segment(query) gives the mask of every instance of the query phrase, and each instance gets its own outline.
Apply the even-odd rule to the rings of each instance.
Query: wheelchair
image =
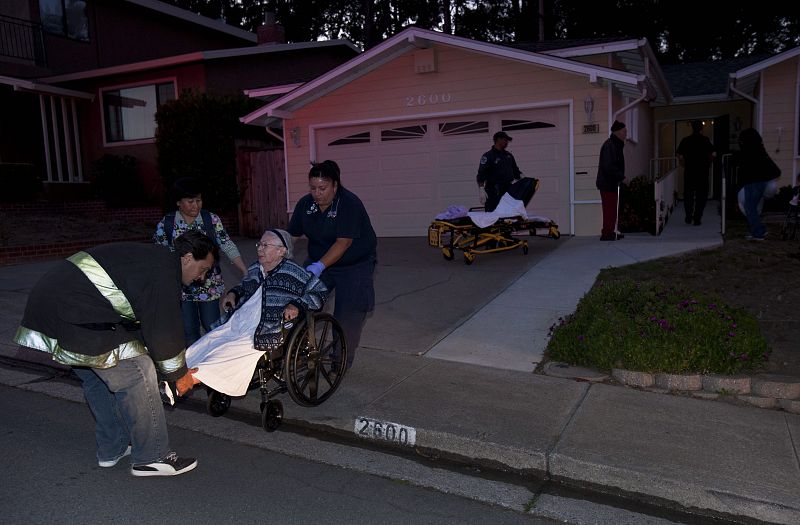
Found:
[[[260,410],[262,427],[268,432],[274,432],[281,424],[284,412],[282,402],[273,397],[286,392],[296,404],[306,407],[317,406],[329,399],[339,386],[346,372],[347,356],[347,346],[343,330],[334,317],[325,312],[307,312],[305,318],[297,318],[283,323],[285,332],[284,343],[282,347],[264,352],[257,364],[248,390],[259,389],[261,396]],[[207,387],[208,394],[206,408],[210,415],[216,417],[224,415],[231,405],[231,397]]]

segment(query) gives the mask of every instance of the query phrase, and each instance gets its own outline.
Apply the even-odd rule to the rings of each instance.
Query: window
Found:
[[[75,40],[88,41],[89,35],[87,9],[87,2],[82,0],[39,0],[41,22],[44,30],[48,33],[64,36]]]
[[[414,125],[416,126],[411,126],[391,129],[381,130],[381,141],[403,140],[421,138],[427,133],[427,125]]]
[[[513,131],[546,128],[555,128],[554,124],[538,121],[516,120],[502,120],[502,131]]]
[[[463,122],[448,122],[439,124],[439,130],[442,135],[446,136],[489,133],[489,125],[487,121],[465,121]]]
[[[329,146],[335,146],[368,143],[370,142],[370,131],[360,133],[341,138],[333,141],[329,143]]]
[[[173,82],[163,83],[109,90],[102,93],[105,124],[106,142],[110,143],[154,138],[156,129],[155,114],[158,107],[162,104],[175,98],[175,87]]]

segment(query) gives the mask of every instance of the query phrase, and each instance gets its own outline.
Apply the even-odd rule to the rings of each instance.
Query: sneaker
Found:
[[[621,232],[617,232],[615,233],[616,237],[616,240],[619,240],[624,238],[625,237],[624,234],[620,233]]]
[[[600,238],[601,241],[614,241],[617,239],[615,235],[611,234],[612,235],[602,235]]]
[[[766,234],[765,232],[764,236],[758,237],[750,235],[746,235],[745,238],[746,240],[757,241],[764,241],[766,236]]]
[[[116,466],[119,461],[123,458],[131,455],[131,445],[128,445],[125,451],[120,455],[113,459],[109,460],[98,460],[98,466],[104,468],[108,468]]]
[[[136,465],[131,467],[131,474],[138,477],[159,476],[175,476],[193,470],[198,464],[197,460],[193,458],[181,458],[174,452],[170,452],[161,460],[147,464],[141,465]]]
[[[172,383],[165,381],[161,381],[159,384],[159,391],[161,398],[163,404],[171,406],[175,406],[175,402],[178,397],[177,390],[174,383]]]

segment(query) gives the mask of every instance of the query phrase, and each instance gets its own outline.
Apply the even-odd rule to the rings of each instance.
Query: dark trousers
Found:
[[[604,237],[616,235],[615,234],[617,219],[617,205],[618,195],[617,191],[600,191],[601,196],[603,223],[601,233]]]
[[[691,221],[700,222],[707,201],[707,197],[709,189],[708,178],[708,172],[692,175],[686,175],[684,178],[684,204],[687,222]]]
[[[490,212],[496,209],[503,194],[506,193],[512,184],[512,182],[498,183],[491,184],[487,181],[484,187],[487,197],[487,199],[484,208],[486,212]]]
[[[342,327],[346,339],[347,349],[347,367],[351,368],[356,350],[359,344],[364,323],[368,312],[374,311],[374,304],[375,300],[373,276],[376,263],[376,259],[372,258],[364,262],[344,267],[333,266],[325,269],[320,278],[331,291],[335,290],[335,297],[334,316]]]

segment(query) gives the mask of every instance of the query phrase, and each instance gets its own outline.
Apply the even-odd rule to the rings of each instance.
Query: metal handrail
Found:
[[[0,56],[31,61],[36,65],[41,66],[46,65],[46,60],[42,24],[9,16],[0,15]]]

